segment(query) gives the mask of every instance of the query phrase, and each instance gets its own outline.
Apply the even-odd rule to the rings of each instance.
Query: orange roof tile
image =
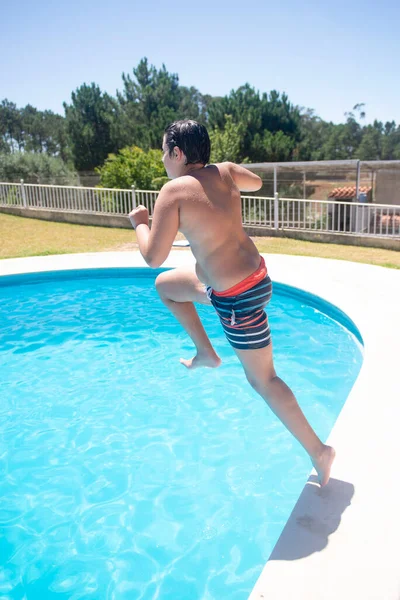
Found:
[[[329,198],[346,199],[351,199],[356,197],[356,186],[346,186],[344,187],[338,187],[333,189],[329,194]],[[372,188],[371,186],[359,186],[359,193],[367,193],[371,192]]]

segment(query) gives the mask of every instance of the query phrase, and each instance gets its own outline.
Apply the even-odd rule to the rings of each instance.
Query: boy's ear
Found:
[[[180,160],[184,154],[182,150],[179,147],[175,146],[174,149],[174,155],[177,160]]]

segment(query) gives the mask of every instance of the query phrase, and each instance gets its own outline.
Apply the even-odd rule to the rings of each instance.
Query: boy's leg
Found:
[[[247,379],[252,386],[264,399],[274,413],[307,451],[318,474],[321,485],[325,485],[329,479],[330,470],[335,454],[334,449],[322,443],[306,419],[292,391],[276,374],[274,367],[272,355],[272,344],[264,348],[243,350],[234,349],[244,368]]]
[[[195,357],[189,360],[181,359],[181,363],[188,368],[207,367],[217,367],[221,364],[221,360],[214,350],[197,313],[194,302],[211,305],[211,303],[207,296],[204,285],[199,281],[193,268],[177,268],[160,274],[156,280],[156,288],[163,303],[167,306],[187,332],[196,346],[197,353]]]

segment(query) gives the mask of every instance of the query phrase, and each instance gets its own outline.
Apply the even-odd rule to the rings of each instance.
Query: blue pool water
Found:
[[[199,306],[200,316],[224,364],[217,370],[188,371],[179,363],[179,358],[193,356],[193,345],[156,296],[153,271],[138,269],[4,278],[0,279],[0,598],[10,599],[183,600],[246,600],[281,531],[309,474],[310,464],[305,453],[249,386],[236,357],[226,341],[212,307]],[[293,389],[307,417],[322,438],[327,437],[356,378],[362,362],[361,346],[350,331],[319,310],[324,305],[277,284],[269,311],[277,371]]]

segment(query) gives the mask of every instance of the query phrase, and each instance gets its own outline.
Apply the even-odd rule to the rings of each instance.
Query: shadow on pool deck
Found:
[[[268,561],[277,560],[297,560],[322,550],[328,545],[328,537],[336,531],[340,524],[342,515],[351,502],[355,487],[350,483],[331,478],[327,486],[320,488],[315,476],[310,476],[288,521]]]

